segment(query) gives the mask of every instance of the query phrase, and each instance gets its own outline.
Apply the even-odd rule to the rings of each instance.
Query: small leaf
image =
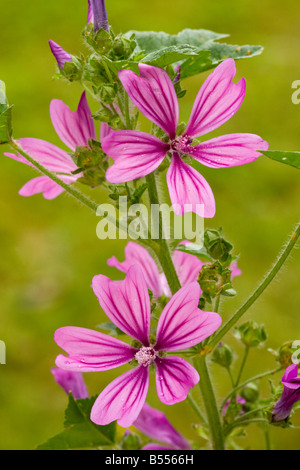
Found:
[[[65,412],[64,430],[57,435],[49,439],[46,443],[42,444],[37,447],[38,450],[61,450],[91,448],[96,448],[100,446],[110,446],[115,442],[116,423],[114,422],[108,425],[102,426],[97,425],[90,420],[90,415],[91,409],[97,397],[75,400],[70,392],[68,406]]]
[[[0,79],[0,144],[4,144],[10,142],[12,134],[11,117],[12,119],[12,106],[9,105],[7,99],[5,89],[5,84]]]
[[[269,158],[276,161],[292,166],[296,168],[300,169],[300,152],[284,151],[279,151],[276,150],[272,151],[264,151],[260,152],[262,153]]]
[[[205,248],[198,245],[196,244],[190,243],[186,245],[179,245],[176,249],[177,251],[181,251],[190,254],[194,255],[201,259],[203,261],[207,261],[212,262],[213,258],[208,254]]]

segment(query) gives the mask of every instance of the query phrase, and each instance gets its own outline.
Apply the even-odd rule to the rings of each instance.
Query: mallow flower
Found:
[[[147,403],[145,403],[137,419],[133,424],[139,431],[154,440],[167,445],[167,447],[157,443],[147,443],[141,450],[190,450],[192,448],[185,438],[175,429],[169,421],[164,413],[152,407]]]
[[[272,421],[276,422],[284,420],[289,416],[292,410],[293,406],[296,402],[300,401],[300,378],[298,375],[298,364],[292,364],[286,369],[282,378],[283,390],[282,394],[279,400],[276,402],[272,411]]]
[[[191,449],[190,445],[186,440],[171,424],[164,413],[152,407],[146,402],[133,425],[142,433],[154,440],[168,445],[166,447],[156,443],[149,443],[144,446],[142,450],[176,449],[181,450]],[[75,372],[53,367],[51,371],[57,384],[65,391],[67,395],[71,392],[75,399],[81,399],[90,398],[81,372]],[[125,433],[130,431],[126,430]]]
[[[116,267],[120,271],[127,273],[129,268],[134,264],[138,264],[141,268],[148,288],[153,294],[156,299],[162,296],[171,297],[171,292],[164,273],[160,273],[157,264],[146,249],[137,243],[130,241],[125,248],[125,259],[122,263],[114,256],[107,260],[107,264],[112,267]],[[180,282],[181,286],[197,281],[201,269],[205,262],[203,262],[196,256],[176,249],[172,255],[172,260]],[[229,266],[232,271],[231,278],[240,275],[242,271],[238,268],[236,260]],[[180,244],[189,245],[190,241],[182,241]]]
[[[149,385],[149,370],[152,365],[156,370],[156,387],[158,396],[162,403],[169,405],[185,400],[189,391],[200,379],[197,370],[180,356],[166,356],[167,352],[183,350],[199,343],[216,331],[222,321],[220,316],[213,312],[207,312],[199,310],[200,286],[195,282],[181,288],[165,306],[158,321],[155,340],[150,333],[151,304],[147,287],[141,268],[135,264],[128,271],[124,281],[113,281],[103,275],[98,275],[93,278],[92,287],[101,306],[110,320],[127,335],[135,340],[130,344],[100,332],[78,327],[62,327],[55,332],[55,341],[69,356],[61,354],[56,358],[56,366],[65,370],[86,372],[110,370],[128,363],[134,364],[133,368],[116,378],[100,393],[91,410],[91,420],[97,424],[104,425],[116,420],[121,427],[130,427],[138,416],[145,402]]]
[[[94,32],[97,33],[97,31],[101,29],[101,28],[109,32],[109,26],[107,14],[104,0],[88,0],[88,13],[87,24],[92,23],[94,24]]]
[[[215,213],[215,201],[211,188],[201,174],[186,162],[186,155],[206,166],[213,168],[223,168],[245,164],[256,160],[260,154],[257,150],[266,150],[269,144],[255,134],[243,133],[224,135],[193,145],[194,140],[216,129],[229,120],[239,110],[245,95],[246,84],[243,78],[237,83],[231,82],[236,73],[235,63],[233,59],[225,59],[207,78],[197,94],[187,126],[182,135],[176,135],[179,119],[179,106],[174,86],[166,71],[157,67],[139,63],[140,76],[130,70],[119,70],[119,78],[134,105],[153,123],[166,133],[166,138],[162,140],[155,136],[144,132],[127,130],[113,131],[103,142],[103,151],[114,159],[114,164],[107,170],[106,177],[110,183],[123,183],[148,175],[157,169],[167,154],[172,160],[167,172],[167,181],[172,205],[176,214],[181,216],[186,210],[211,219]]]
[[[91,111],[87,101],[85,92],[83,92],[79,102],[78,109],[73,113],[63,101],[55,99],[51,101],[50,108],[50,115],[52,123],[56,132],[64,144],[74,153],[77,146],[87,146],[90,139],[97,140],[94,122],[91,116]],[[82,177],[82,173],[72,174],[77,168],[69,153],[53,144],[43,140],[35,138],[21,138],[16,141],[24,151],[63,181],[69,184],[76,182],[78,178]],[[25,184],[18,193],[22,196],[31,196],[38,193],[42,193],[45,199],[54,199],[64,191],[62,187],[47,176],[38,176]],[[5,155],[13,159],[33,167],[21,154],[5,153]],[[109,130],[107,124],[101,124],[101,139]]]

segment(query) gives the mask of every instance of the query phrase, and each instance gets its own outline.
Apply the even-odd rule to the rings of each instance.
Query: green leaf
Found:
[[[225,34],[219,34],[212,31],[200,29],[186,29],[175,35],[171,35],[163,32],[145,31],[141,32],[137,31],[131,31],[125,34],[129,37],[134,33],[137,46],[133,54],[138,54],[137,60],[147,63],[152,54],[157,54],[157,56],[165,50],[172,48],[173,52],[189,48],[190,52],[194,51],[191,57],[178,59],[171,62],[172,58],[172,53],[165,57],[160,59],[162,64],[167,59],[169,64],[179,62],[181,63],[181,79],[186,78],[213,68],[227,58],[239,59],[252,57],[260,54],[263,50],[262,46],[256,46],[246,45],[240,46],[216,42],[220,39],[229,36]],[[155,65],[163,66],[158,61]],[[144,52],[144,57],[141,56]],[[132,59],[136,58],[133,55]]]
[[[168,34],[164,32],[144,31],[130,31],[125,34],[126,37],[130,37],[134,34],[137,45],[135,52],[142,51],[148,54],[171,46],[177,46],[188,45],[203,49],[203,45],[208,41],[213,41],[227,37],[229,35],[216,33],[208,30],[200,29],[195,30],[193,29],[184,29],[184,30],[175,35]]]
[[[272,151],[261,151],[264,155],[273,160],[292,166],[296,168],[300,169],[300,152],[284,151],[279,151],[276,150]]]
[[[12,127],[11,123],[12,113],[12,106],[9,105],[7,99],[5,89],[5,84],[0,79],[0,144],[4,144],[10,142],[12,134]]]
[[[207,261],[212,262],[213,258],[208,254],[206,249],[196,244],[190,243],[191,244],[183,245],[179,245],[176,249],[177,251],[181,251],[190,254],[194,255],[201,259],[203,261]]]
[[[122,335],[126,334],[115,325],[111,322],[105,322],[98,325],[97,326],[98,329],[104,330],[108,332],[107,334],[114,336]]]
[[[37,447],[38,450],[65,450],[72,449],[95,448],[102,446],[111,446],[115,440],[116,426],[115,422],[105,426],[99,426],[93,423],[90,419],[90,415],[91,409],[97,397],[75,400],[70,392],[68,406],[65,412],[64,430],[57,435],[49,439],[46,443],[42,444]]]
[[[188,58],[195,56],[197,57],[199,54],[196,48],[188,45],[184,45],[180,46],[171,46],[155,51],[151,52],[141,59],[140,62],[163,68],[169,65]]]

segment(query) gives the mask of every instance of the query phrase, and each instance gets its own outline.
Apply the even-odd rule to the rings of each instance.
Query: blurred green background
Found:
[[[0,449],[31,449],[61,430],[67,397],[55,383],[50,371],[59,350],[53,340],[53,332],[61,326],[72,325],[92,328],[106,319],[90,286],[93,275],[103,273],[117,280],[119,273],[106,265],[106,259],[114,255],[123,260],[124,241],[99,241],[96,236],[96,225],[99,220],[86,208],[64,194],[53,201],[45,201],[40,195],[25,199],[18,195],[19,188],[35,174],[34,170],[1,156],[0,217],[1,254],[0,339],[6,342],[8,364],[0,366]],[[300,11],[298,0],[263,0],[256,2],[249,0],[172,0],[144,2],[137,0],[106,0],[109,18],[115,32],[133,29],[177,32],[185,28],[204,28],[232,35],[227,41],[233,44],[262,44],[265,48],[263,56],[237,62],[237,78],[244,76],[247,82],[246,98],[239,111],[218,133],[243,132],[257,133],[270,142],[270,149],[300,150],[300,105],[291,104],[292,82],[300,77],[300,39],[299,35]],[[62,145],[54,131],[49,116],[49,104],[52,98],[63,99],[72,109],[76,108],[81,92],[79,86],[51,80],[56,68],[47,43],[50,38],[72,53],[85,52],[80,33],[86,22],[87,0],[54,0],[48,3],[37,0],[0,0],[0,79],[6,82],[9,100],[14,106],[14,137],[37,137]],[[234,243],[236,253],[240,253],[240,266],[244,274],[235,280],[238,297],[223,303],[222,314],[226,319],[252,291],[274,260],[298,218],[300,192],[298,171],[262,157],[254,164],[218,171],[201,166],[201,171],[213,188],[217,205],[216,217],[206,222],[206,228],[223,226],[226,237]],[[285,340],[300,339],[299,316],[299,253],[296,249],[278,277],[246,316],[266,325],[269,336],[265,348],[251,352],[243,379],[277,365],[267,348],[277,349]],[[170,408],[159,404],[154,392],[149,401],[166,412],[176,426],[190,438],[198,439],[191,426],[194,416],[188,404],[179,404]],[[299,449],[300,430],[271,428],[271,437],[273,449]],[[207,73],[184,82],[189,91],[181,102],[181,118],[187,119],[196,94]],[[84,374],[91,393],[98,393],[118,372]],[[229,379],[218,366],[211,366],[219,400],[229,391]],[[264,449],[263,432],[252,425],[247,429],[250,449]],[[226,339],[236,350],[236,369],[239,365],[241,348],[230,333]],[[96,189],[91,195],[99,202],[107,200],[105,195]],[[267,395],[269,387],[266,380],[260,388]],[[300,411],[294,417],[294,424],[300,426]],[[200,400],[196,389],[195,398]]]

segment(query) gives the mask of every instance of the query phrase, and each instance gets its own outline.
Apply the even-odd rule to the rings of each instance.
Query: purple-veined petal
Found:
[[[230,134],[217,137],[194,146],[190,154],[194,159],[206,166],[214,168],[223,168],[241,165],[255,161],[261,154],[259,150],[268,150],[268,143],[258,136],[253,134],[240,133],[238,134]]]
[[[109,30],[109,26],[107,14],[104,0],[89,0],[89,4],[88,23],[91,22],[94,24],[94,29],[95,33],[102,28],[108,32]]]
[[[137,264],[141,267],[148,289],[150,289],[155,297],[158,298],[163,294],[163,292],[160,281],[160,274],[157,266],[155,262],[147,250],[147,249],[134,242],[128,242],[125,248],[125,262],[119,262],[116,257],[110,258],[107,262],[108,266],[113,266],[123,272],[127,273],[129,268],[133,265]]]
[[[156,385],[158,396],[162,403],[169,405],[171,405],[185,400],[190,390],[200,379],[199,375],[195,368],[192,366],[183,358],[174,356],[175,357],[169,357],[157,358],[155,362],[157,367],[156,374]]]
[[[170,445],[170,448],[176,449],[191,449],[190,445],[184,438],[171,424],[164,413],[158,410],[151,407],[146,403],[145,403],[137,419],[133,424],[138,430],[147,436],[157,441]],[[157,446],[157,444],[148,444],[153,445]],[[158,448],[164,448],[159,446],[158,446]]]
[[[40,176],[35,178],[34,178],[29,181],[20,189],[19,194],[24,197],[28,197],[37,194],[42,193],[44,198],[48,200],[52,200],[58,196],[63,192],[64,192],[64,188],[63,188],[48,177],[46,176]]]
[[[94,276],[92,283],[92,287],[97,298],[101,306],[106,314],[113,323],[125,333],[141,342],[145,346],[149,346],[150,322],[150,302],[147,285],[145,281],[141,267],[136,264],[128,269],[125,280],[121,281],[113,281],[103,275]]]
[[[65,173],[69,173],[77,169],[75,164],[72,159],[67,152],[52,144],[46,141],[40,139],[32,138],[20,138],[17,142],[23,150],[31,156],[31,157],[50,171],[54,172]],[[19,161],[23,161],[20,158]]]
[[[140,412],[145,402],[149,384],[149,372],[148,367],[138,366],[123,374],[110,383],[101,393],[95,402],[91,411],[91,420],[99,425],[105,425],[117,420],[119,425],[126,428],[133,424]]]
[[[52,368],[51,371],[54,377],[57,384],[61,386],[68,395],[70,391],[75,399],[81,399],[88,398],[89,396],[83,377],[81,372],[76,372],[68,371],[58,368]]]
[[[49,44],[51,51],[55,58],[59,67],[63,69],[66,62],[72,62],[72,56],[67,52],[60,46],[58,44],[51,40],[49,40]]]
[[[91,0],[88,0],[88,10],[87,25],[90,23],[94,23],[94,17],[93,10],[91,4]]]
[[[126,131],[111,131],[108,136],[102,140],[102,147],[104,152],[113,158],[115,164],[107,170],[106,175],[107,180],[112,183],[120,183],[130,181],[147,175],[155,170],[162,162],[169,148],[169,146],[156,137],[144,132],[124,130]]]
[[[283,376],[282,379],[282,383],[286,388],[295,390],[296,389],[300,389],[300,377],[298,377],[298,365],[296,364],[291,364],[285,371]]]
[[[76,372],[88,372],[109,370],[125,364],[132,360],[137,350],[120,340],[100,332],[84,328],[74,327],[63,327],[55,331],[54,341],[70,355],[67,357],[61,354],[56,359],[56,366],[65,370],[70,370]]]
[[[100,141],[101,143],[104,139],[104,138],[108,136],[112,130],[108,125],[107,123],[102,122],[100,128]]]
[[[196,282],[192,282],[176,292],[164,308],[160,316],[157,327],[155,350],[161,350],[174,351],[188,348],[198,344],[215,332],[221,324],[222,320],[218,314],[213,312],[206,312],[198,309],[198,305],[201,293],[200,285]]]
[[[140,63],[139,66],[140,76],[129,70],[121,70],[119,73],[119,78],[128,94],[131,100],[135,105],[149,120],[157,125],[168,134],[171,139],[175,139],[179,116],[179,108],[175,88],[167,72],[160,68]]]
[[[236,84],[232,82],[236,72],[236,67],[233,59],[226,59],[212,72],[201,87],[195,100],[185,134],[190,137],[195,138],[208,133],[219,127],[227,121],[237,112],[241,105],[245,95],[246,83],[243,78]]]
[[[211,218],[215,216],[215,200],[211,188],[199,172],[181,160],[181,159],[177,153],[173,153],[173,157],[169,168],[167,172],[167,181],[171,200],[174,210],[177,215],[182,215],[186,212],[192,211],[202,217]]]
[[[73,112],[63,101],[55,99],[50,102],[50,115],[52,123],[56,132],[60,138],[72,151],[76,151],[76,146],[88,146],[88,140],[90,139],[97,140],[96,135],[94,122],[91,116],[91,112],[86,97],[86,93],[83,91],[77,110]]]

